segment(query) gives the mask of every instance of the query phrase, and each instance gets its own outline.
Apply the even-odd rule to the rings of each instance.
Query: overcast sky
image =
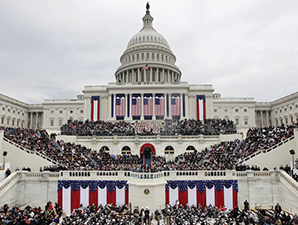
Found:
[[[46,99],[74,99],[83,90],[85,85],[104,85],[115,81],[114,74],[120,63],[119,59],[131,37],[142,28],[142,18],[145,13],[146,1],[140,0],[103,0],[3,0],[0,4],[0,93],[28,103],[41,103]],[[182,72],[182,80],[194,84],[212,84],[215,91],[225,97],[254,97],[258,102],[271,101],[298,91],[298,0],[292,0],[170,0],[150,0],[150,12],[154,18],[153,27],[166,38],[177,59],[176,64]]]

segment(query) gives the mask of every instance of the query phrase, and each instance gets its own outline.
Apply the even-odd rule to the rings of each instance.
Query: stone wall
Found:
[[[209,180],[238,179],[238,203],[240,208],[243,209],[243,201],[248,200],[251,208],[272,208],[278,201],[282,206],[283,210],[293,213],[298,213],[298,184],[283,171],[276,170],[267,172],[257,172],[249,171],[243,172],[227,171],[221,176],[211,176],[211,172],[201,171],[197,172],[177,172],[171,171],[166,174],[162,173],[146,174],[147,178],[144,179],[144,174],[138,173],[132,173],[124,172],[120,172],[109,175],[110,172],[100,172],[96,171],[84,172],[72,172],[66,171],[58,173],[40,172],[15,172],[0,184],[0,206],[6,203],[12,206],[23,206],[29,204],[32,206],[44,206],[47,201],[57,202],[57,188],[58,180],[113,180],[117,179],[122,180],[127,180],[129,185],[129,201],[133,207],[148,207],[152,209],[163,208],[165,201],[165,185],[167,180]],[[143,191],[149,188],[149,193]]]

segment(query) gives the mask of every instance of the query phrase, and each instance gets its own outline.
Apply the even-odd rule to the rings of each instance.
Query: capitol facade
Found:
[[[176,57],[166,39],[153,28],[153,20],[148,7],[142,20],[144,27],[129,40],[127,47],[120,58],[121,65],[115,71],[115,81],[105,85],[86,85],[82,91],[82,95],[78,95],[76,99],[47,99],[41,104],[28,104],[4,95],[0,93],[0,126],[5,126],[29,128],[42,128],[52,132],[59,132],[61,126],[69,120],[112,121],[122,120],[131,122],[142,121],[161,121],[169,119],[197,119],[202,120],[210,118],[232,120],[236,125],[238,130],[245,130],[250,127],[259,126],[279,125],[283,124],[288,125],[298,121],[298,92],[294,93],[271,102],[257,102],[252,98],[224,98],[214,90],[212,84],[190,84],[182,79],[182,72],[176,64]]]

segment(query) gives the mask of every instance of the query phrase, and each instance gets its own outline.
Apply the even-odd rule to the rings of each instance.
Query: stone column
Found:
[[[36,117],[35,124],[35,129],[37,129],[38,121],[39,116],[38,118],[38,112],[35,113]]]
[[[138,82],[141,82],[141,75],[139,67],[138,69],[138,73],[137,71],[138,75],[137,73],[138,78]]]
[[[184,118],[183,115],[183,93],[180,93],[180,118]]]
[[[144,120],[144,108],[143,104],[144,98],[144,94],[141,94],[141,120]]]
[[[188,105],[189,101],[188,97],[188,93],[186,93],[185,96],[185,114],[186,118],[190,118],[190,115],[188,115]]]
[[[165,72],[163,68],[162,71],[162,76],[161,81],[164,82],[165,82]]]
[[[150,67],[149,80],[149,82],[152,82],[153,78],[152,80],[152,67]]]
[[[125,108],[125,114],[124,118],[128,119],[127,114],[128,116],[128,109],[127,111],[128,105],[128,94],[125,94],[125,99],[126,99],[125,103],[126,101]],[[129,102],[130,104],[132,103],[130,102]]]
[[[109,94],[108,97],[108,105],[107,103],[108,107],[108,117],[106,118],[112,119],[111,114],[112,105],[111,104],[111,94]]]
[[[152,120],[155,120],[156,119],[155,112],[155,94],[157,93],[152,93],[153,101],[153,113]]]
[[[33,128],[33,115],[32,114],[34,113],[30,112],[30,117],[29,128]]]
[[[130,110],[129,109],[130,113],[130,114],[128,118],[130,120],[132,120],[132,113],[131,109],[132,103],[132,94],[131,92],[129,96],[131,97],[129,97],[130,101],[129,99],[130,104],[129,108]]]
[[[134,73],[134,69],[132,69],[131,72],[131,83],[135,83],[136,81],[135,74]]]
[[[41,112],[40,121],[40,127],[43,128],[43,112]]]
[[[264,127],[264,112],[265,111],[261,110],[261,127]]]

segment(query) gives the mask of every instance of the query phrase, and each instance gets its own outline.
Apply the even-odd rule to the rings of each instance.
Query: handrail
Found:
[[[284,171],[280,171],[280,177],[288,184],[297,191],[297,195],[298,193],[298,182],[295,180],[288,174]]]
[[[120,136],[116,135],[110,136],[82,136],[76,135],[77,139],[85,139],[89,140],[98,139],[137,139],[181,139],[179,138],[188,139],[218,139],[219,137],[219,135],[182,135],[174,136],[156,135],[144,135],[126,136]]]
[[[0,198],[6,191],[6,190],[10,188],[9,186],[14,182],[15,184],[17,181],[18,173],[16,172],[14,172],[12,173],[0,183]]]

